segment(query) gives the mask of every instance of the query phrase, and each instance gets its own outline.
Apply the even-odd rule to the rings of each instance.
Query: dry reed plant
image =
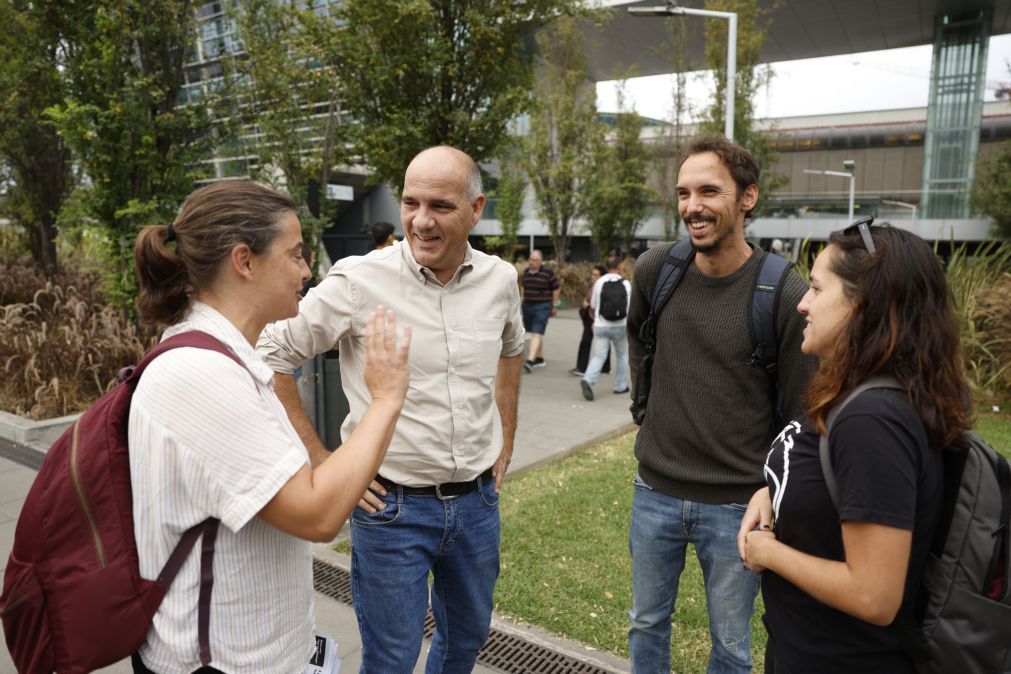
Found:
[[[976,362],[981,364],[985,362],[987,375],[984,383],[988,386],[987,392],[994,401],[1011,402],[1011,272],[1005,272],[1000,278],[987,287],[980,289],[974,315],[977,333]]]
[[[18,415],[39,419],[61,416],[82,411],[113,385],[119,368],[138,361],[145,350],[154,344],[157,333],[134,326],[117,310],[105,305],[99,292],[99,279],[95,275],[63,272],[54,280],[46,281],[30,267],[0,265],[0,365],[3,374],[0,384],[0,408]]]
[[[971,251],[964,243],[955,247],[947,261],[946,272],[959,321],[967,375],[977,400],[984,403],[997,402],[1011,397],[1011,392],[1006,385],[1010,364],[1005,350],[1000,357],[1002,347],[1006,350],[1009,325],[1007,295],[1001,295],[1001,285],[1011,269],[1011,242],[991,241]],[[1005,304],[1001,307],[1002,296]]]

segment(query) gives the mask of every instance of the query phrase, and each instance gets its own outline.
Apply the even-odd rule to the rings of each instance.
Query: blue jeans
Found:
[[[616,362],[616,371],[613,390],[619,392],[628,388],[628,346],[626,330],[626,326],[604,327],[599,326],[593,328],[592,357],[583,378],[590,386],[595,385],[598,379],[612,342],[615,348]]]
[[[750,623],[759,586],[758,576],[744,569],[737,550],[736,537],[747,504],[704,504],[675,498],[653,490],[637,475],[635,479],[630,529],[630,546],[633,568],[633,607],[630,613],[629,644],[633,674],[669,674],[670,667],[671,616],[674,612],[680,575],[684,567],[687,543],[694,545],[704,576],[712,647],[707,670],[710,674],[728,672],[750,673],[752,663],[750,649]]]
[[[388,490],[384,509],[372,515],[357,507],[352,513],[352,594],[362,641],[361,674],[411,674],[419,656],[429,598],[436,626],[425,670],[426,674],[462,674],[472,672],[478,651],[488,638],[493,602],[493,592],[499,569],[500,519],[494,479],[480,480],[480,489],[445,501],[434,496],[405,494],[401,486]],[[435,579],[429,592],[429,571]]]

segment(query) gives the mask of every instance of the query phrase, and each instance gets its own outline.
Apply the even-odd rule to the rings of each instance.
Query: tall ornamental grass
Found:
[[[947,261],[947,278],[953,295],[960,326],[967,374],[977,400],[985,404],[1004,404],[1011,400],[1011,242],[992,241],[972,251],[964,244],[955,247]]]
[[[34,419],[52,418],[82,411],[113,385],[119,368],[136,362],[155,341],[155,332],[142,330],[127,320],[121,312],[104,304],[97,274],[64,272],[47,281],[31,266],[0,264],[0,409]]]

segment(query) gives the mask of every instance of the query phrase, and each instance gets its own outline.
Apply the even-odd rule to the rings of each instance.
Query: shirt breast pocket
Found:
[[[502,335],[505,321],[504,317],[477,319],[473,320],[476,356],[476,375],[480,378],[487,378],[496,376],[498,362],[502,349]]]

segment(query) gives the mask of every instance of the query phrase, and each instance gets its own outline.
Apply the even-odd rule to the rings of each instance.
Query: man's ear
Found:
[[[252,271],[253,254],[247,243],[234,245],[229,253],[228,260],[229,265],[241,278],[251,279],[253,270]]]
[[[473,218],[472,227],[476,225],[478,221],[479,221],[486,203],[486,198],[484,194],[479,194],[477,198],[472,203]]]
[[[759,194],[758,185],[752,184],[747,187],[741,196],[740,203],[742,210],[745,212],[751,211],[757,203]]]

